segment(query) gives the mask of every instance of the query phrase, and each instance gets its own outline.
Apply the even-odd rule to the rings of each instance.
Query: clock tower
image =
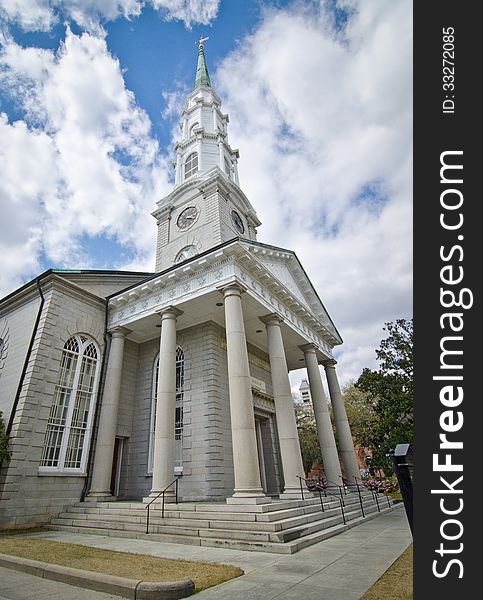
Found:
[[[205,39],[200,38],[198,58],[194,89],[188,96],[180,118],[180,138],[174,146],[176,155],[174,188],[170,194],[159,201],[153,215],[156,219],[158,228],[156,255],[156,271],[161,271],[236,237],[256,240],[256,228],[261,224],[251,204],[239,186],[237,163],[239,156],[238,150],[232,149],[228,141],[227,126],[230,118],[221,112],[221,101],[212,87],[205,59],[204,44]]]

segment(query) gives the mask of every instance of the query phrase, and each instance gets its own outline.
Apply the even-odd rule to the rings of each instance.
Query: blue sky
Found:
[[[240,182],[262,221],[258,240],[295,249],[345,341],[338,360],[343,382],[358,376],[364,366],[375,366],[374,350],[383,336],[383,323],[412,313],[412,113],[412,3],[408,0],[315,0],[293,1],[244,0],[0,0],[0,250],[3,262],[0,278],[0,295],[8,293],[46,268],[106,268],[151,271],[154,267],[155,220],[150,216],[156,202],[172,187],[171,149],[177,135],[176,124],[185,97],[193,85],[197,55],[195,41],[202,35],[210,38],[205,47],[211,79],[230,117],[229,135],[231,147],[240,148]]]

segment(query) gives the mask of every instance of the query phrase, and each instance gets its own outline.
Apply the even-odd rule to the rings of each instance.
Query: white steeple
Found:
[[[237,160],[239,156],[238,150],[233,150],[228,143],[227,131],[228,115],[221,113],[221,101],[212,87],[204,55],[204,41],[209,38],[201,38],[199,45],[198,62],[194,89],[188,96],[185,106],[180,116],[181,139],[175,144],[176,163],[175,185],[180,185],[192,177],[200,176],[217,167],[232,181],[238,184]]]
[[[156,271],[161,271],[175,264],[180,263],[236,237],[256,240],[256,228],[261,224],[251,204],[239,186],[237,163],[239,153],[229,145],[227,132],[228,116],[221,111],[221,101],[212,87],[204,54],[204,41],[209,38],[200,38],[194,89],[188,96],[180,117],[180,138],[175,144],[175,184],[172,192],[158,202],[158,209],[153,213],[158,225],[158,235],[156,257]]]

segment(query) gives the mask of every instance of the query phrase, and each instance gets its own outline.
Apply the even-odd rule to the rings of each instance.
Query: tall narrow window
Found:
[[[92,339],[83,335],[74,335],[64,345],[58,377],[46,432],[40,466],[43,471],[78,471],[82,472],[85,466],[92,421],[92,416],[95,400],[98,371],[99,355],[96,345]]]
[[[176,350],[176,398],[175,421],[175,468],[178,472],[182,470],[182,448],[183,426],[183,398],[184,394],[183,390],[184,384],[184,351],[178,346]],[[151,408],[149,447],[148,468],[148,472],[152,474],[154,451],[154,439],[156,416],[157,388],[159,373],[159,354],[154,363],[153,376],[153,386]]]
[[[200,127],[198,122],[195,122],[190,128],[189,137],[193,136],[195,134],[195,130]]]
[[[198,170],[198,153],[194,152],[189,154],[185,162],[185,179],[187,179],[195,174]]]
[[[225,155],[225,170],[230,179],[231,179],[232,175],[232,163]]]

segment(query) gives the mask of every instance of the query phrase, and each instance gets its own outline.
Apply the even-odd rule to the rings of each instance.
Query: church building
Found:
[[[159,200],[153,214],[157,224],[156,264],[153,273],[97,270],[48,270],[0,301],[0,408],[10,441],[11,458],[2,463],[0,473],[0,529],[46,524],[69,504],[119,500],[158,501],[162,491],[172,503],[177,488],[179,501],[257,505],[275,498],[300,499],[300,480],[304,474],[288,371],[305,367],[327,480],[337,486],[360,475],[337,377],[333,349],[343,340],[294,252],[257,240],[258,214],[240,187],[237,164],[240,153],[229,145],[227,116],[211,83],[201,39],[194,86],[180,115],[180,137],[174,148],[176,156],[174,187],[169,195]],[[336,441],[323,385],[321,364],[325,374],[333,410]]]

